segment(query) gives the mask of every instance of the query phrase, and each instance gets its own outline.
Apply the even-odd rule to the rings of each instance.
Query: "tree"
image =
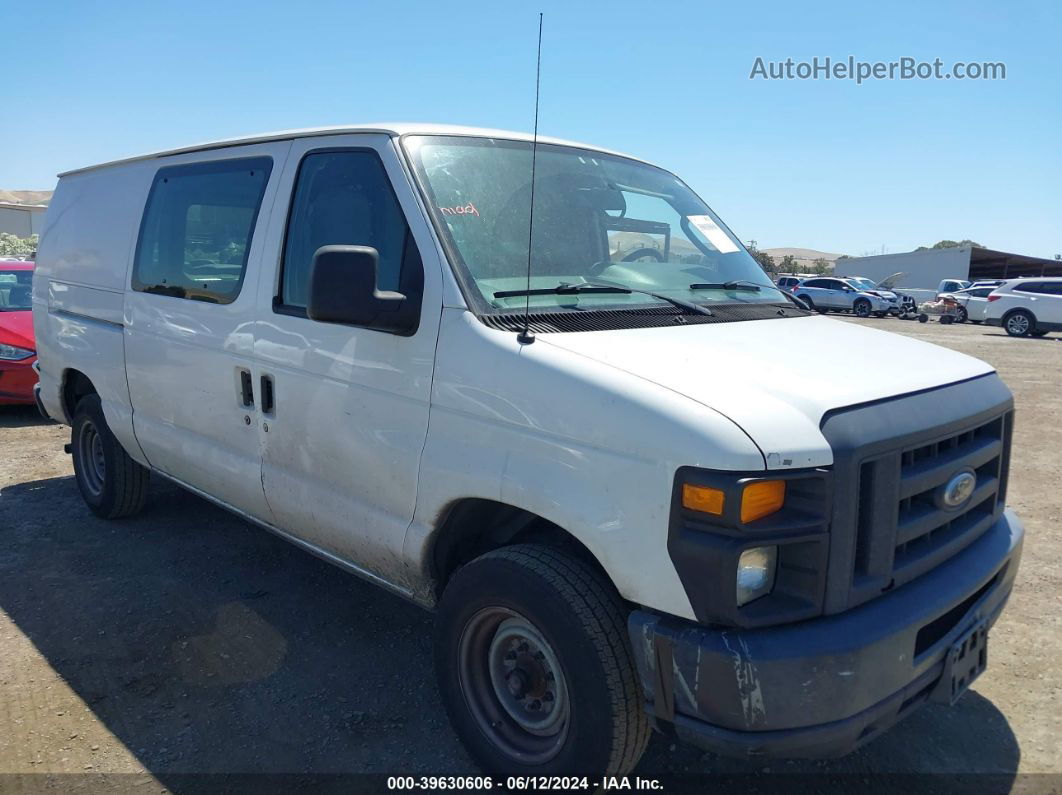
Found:
[[[824,275],[832,271],[832,267],[827,259],[821,257],[814,260],[812,266],[811,271],[817,275]]]
[[[798,271],[797,262],[794,256],[790,254],[786,254],[782,259],[779,267],[781,272],[790,273],[795,273]]]
[[[28,238],[21,238],[9,233],[0,233],[0,257],[27,257],[33,255],[37,249],[38,235],[33,235]]]
[[[761,251],[757,248],[755,240],[749,240],[747,246],[748,251],[757,261],[765,271],[773,275],[777,273],[777,267],[774,258],[765,252]]]
[[[915,249],[915,251],[924,251],[928,250],[969,247],[977,247],[981,248],[985,247],[976,242],[969,239],[965,239],[958,241],[945,239],[938,242],[931,247],[921,246]]]

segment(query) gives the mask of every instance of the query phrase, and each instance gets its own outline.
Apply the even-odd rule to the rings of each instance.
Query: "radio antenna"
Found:
[[[529,311],[531,283],[533,230],[534,208],[535,178],[537,154],[537,143],[539,107],[541,58],[543,15],[540,11],[536,67],[535,108],[532,148],[532,157],[528,245],[524,326],[517,338],[520,344],[531,344],[535,338],[529,329]]]

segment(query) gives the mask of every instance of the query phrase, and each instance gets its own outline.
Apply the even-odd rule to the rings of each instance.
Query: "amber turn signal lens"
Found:
[[[740,512],[741,522],[746,523],[758,520],[776,512],[781,509],[784,503],[786,482],[781,480],[774,481],[761,481],[752,483],[746,486],[742,494],[741,513]]]
[[[684,484],[682,491],[682,503],[685,508],[715,515],[722,515],[724,507],[724,491],[714,488]]]

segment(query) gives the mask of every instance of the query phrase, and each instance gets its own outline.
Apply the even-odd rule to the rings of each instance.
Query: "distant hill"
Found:
[[[6,203],[23,204],[49,204],[53,191],[2,190],[0,190],[0,202]]]
[[[842,254],[825,252],[806,248],[784,247],[763,249],[763,251],[773,257],[776,265],[780,265],[782,259],[788,255],[793,256],[797,263],[797,272],[809,270],[816,259],[824,259],[832,265]]]

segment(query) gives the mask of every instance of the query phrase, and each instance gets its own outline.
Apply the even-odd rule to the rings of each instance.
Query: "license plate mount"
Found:
[[[969,629],[953,642],[946,655],[943,674],[932,695],[932,701],[954,705],[974,681],[985,670],[987,663],[988,621],[982,620]]]

